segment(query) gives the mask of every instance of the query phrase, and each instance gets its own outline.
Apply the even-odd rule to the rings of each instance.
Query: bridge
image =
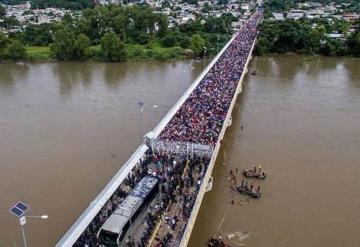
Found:
[[[139,220],[130,221],[130,227],[120,246],[125,246],[125,239],[138,246],[187,246],[196,219],[204,196],[212,179],[211,175],[227,128],[232,122],[231,116],[238,94],[242,92],[242,85],[255,43],[257,32],[257,26],[262,17],[262,12],[255,12],[242,27],[228,42],[180,98],[155,128],[144,136],[144,141],[136,150],[95,199],[91,203],[57,244],[56,246],[99,246],[98,233],[102,226],[124,201],[144,177],[149,175],[155,177],[159,180],[159,191],[154,200],[147,205]]]

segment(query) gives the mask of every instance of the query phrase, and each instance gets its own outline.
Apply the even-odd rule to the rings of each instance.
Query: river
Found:
[[[238,243],[250,246],[357,246],[359,241],[360,217],[356,216],[360,205],[359,179],[360,141],[360,60],[351,59],[313,58],[294,56],[277,56],[266,58],[257,58],[250,64],[257,72],[256,76],[247,75],[244,84],[244,93],[240,96],[235,109],[232,127],[228,129],[219,161],[214,170],[214,189],[206,194],[189,246],[204,246],[208,237],[217,231],[225,236],[232,233],[247,232]],[[30,246],[53,246],[67,230],[128,157],[140,142],[139,110],[136,104],[139,100],[144,101],[143,126],[144,132],[153,128],[202,70],[202,62],[191,61],[167,62],[135,62],[119,64],[89,63],[6,63],[0,66],[0,245],[21,244],[21,232],[17,219],[8,212],[13,203],[22,200],[31,206],[29,215],[49,214],[48,220],[30,219],[26,226],[27,237]],[[243,168],[261,162],[270,176],[260,184],[264,195],[260,200],[249,200],[231,192],[225,177],[230,169]],[[221,165],[225,159],[226,167]],[[232,198],[236,203],[230,205]],[[241,132],[240,125],[245,126]]]
[[[30,206],[29,215],[49,214],[48,220],[29,219],[26,228],[29,246],[53,246],[69,228],[127,159],[140,143],[140,130],[138,101],[144,101],[143,124],[144,132],[152,129],[173,105],[202,70],[203,62],[189,60],[174,62],[133,62],[120,64],[102,63],[16,63],[0,64],[0,245],[10,246],[15,240],[19,247],[22,243],[19,222],[8,210],[16,202],[22,200]]]
[[[230,246],[269,247],[288,247],[315,246],[319,247],[360,246],[360,218],[358,214],[360,207],[360,86],[360,60],[317,57],[312,58],[287,55],[267,58],[255,58],[252,62],[250,71],[256,70],[257,76],[247,75],[243,94],[239,98],[233,116],[233,124],[227,131],[219,158],[214,170],[214,186],[212,191],[206,194],[190,241],[189,247],[204,246],[210,235],[221,234],[224,240],[231,236]],[[266,180],[260,182],[263,197],[257,201],[231,192],[226,176],[230,170],[247,168],[260,163],[268,173]],[[225,160],[225,167],[221,165]],[[242,179],[240,174],[238,181]]]

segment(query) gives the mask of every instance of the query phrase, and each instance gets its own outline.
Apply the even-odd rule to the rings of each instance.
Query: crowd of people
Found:
[[[150,207],[144,222],[145,229],[140,239],[128,239],[128,246],[146,246],[157,224],[164,224],[166,229],[163,233],[156,238],[155,245],[159,247],[176,245],[180,240],[192,211],[199,190],[209,163],[209,157],[190,156],[165,152],[153,152],[150,148],[143,159],[137,164],[124,181],[105,204],[81,235],[74,246],[98,247],[102,245],[97,237],[97,233],[108,218],[143,177],[149,174],[158,178],[159,182],[159,196],[154,207]],[[251,48],[257,31],[256,26],[261,14],[256,12],[244,25],[233,41],[185,102],[158,137],[163,140],[181,142],[186,142],[214,146],[220,132]]]
[[[242,74],[250,51],[257,32],[257,24],[261,16],[261,12],[256,12],[243,26],[238,32],[236,37],[194,90],[160,134],[160,139],[181,142],[187,142],[200,144],[214,146],[217,140],[222,127],[235,92],[240,78]]]
[[[153,245],[159,247],[172,246],[176,246],[176,242],[180,240],[179,238],[184,230],[196,199],[197,194],[209,163],[209,159],[204,157],[195,156],[191,157],[185,156],[178,161],[176,160],[169,160],[161,165],[152,170],[153,174],[159,178],[160,182],[160,191],[158,201],[154,207],[149,210],[146,220],[146,232],[152,232],[156,224],[162,224],[163,232],[157,235]],[[145,243],[143,240],[141,244]]]
[[[74,246],[80,246],[93,247],[102,246],[97,236],[98,231],[108,218],[118,207],[121,203],[141,179],[147,175],[151,175],[158,178],[159,182],[159,194],[157,201],[153,207],[149,207],[148,212],[145,218],[145,229],[142,234],[142,237],[138,239],[125,239],[129,246],[134,246],[141,247],[146,246],[156,226],[159,222],[165,222],[169,231],[158,238],[156,246],[169,246],[169,241],[174,241],[174,237],[185,229],[186,224],[182,224],[180,231],[177,227],[179,221],[186,222],[190,215],[197,196],[197,192],[201,183],[209,162],[209,158],[195,156],[191,157],[184,155],[176,155],[166,152],[156,153],[149,149],[144,159],[129,173],[127,177],[106,203],[82,234],[77,241]],[[179,210],[172,216],[172,212],[167,210],[169,207],[174,208],[174,205],[178,205]]]
[[[134,168],[128,175],[124,182],[118,188],[113,194],[94,218],[85,230],[81,235],[74,245],[80,247],[95,247],[100,246],[101,243],[97,237],[97,234],[101,227],[113,212],[121,203],[125,199],[128,194],[136,185],[143,177],[147,175],[148,171],[148,166],[152,160],[152,153],[147,151],[145,158],[137,164]]]

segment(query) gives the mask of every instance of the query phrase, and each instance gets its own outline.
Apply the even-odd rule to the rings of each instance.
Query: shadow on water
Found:
[[[25,78],[27,77],[29,70],[29,65],[26,63],[22,63],[18,62],[20,63],[1,63],[0,70],[0,88],[5,91],[11,91],[14,86],[16,81],[21,81]]]
[[[92,72],[96,65],[96,64],[80,62],[59,62],[53,65],[53,72],[59,79],[59,92],[61,96],[66,97],[70,97],[72,90],[76,89],[77,87],[82,86],[86,88],[90,87],[92,83]]]
[[[360,88],[360,74],[359,70],[360,66],[360,59],[358,58],[349,58],[344,60],[344,65],[343,63],[346,73],[347,71],[348,80],[347,80],[350,84],[351,82],[351,88]]]
[[[103,71],[104,75],[104,81],[105,85],[110,89],[118,89],[122,80],[126,77],[127,72],[128,68],[128,64],[126,63],[106,63]]]
[[[254,70],[261,71],[257,75],[265,78],[267,77],[276,75],[276,77],[280,79],[276,81],[281,84],[286,81],[288,86],[288,80],[293,79],[297,74],[304,66],[302,60],[298,59],[294,60],[284,54],[283,56],[261,57],[254,57],[256,62],[256,66],[252,65],[249,70],[251,74]]]

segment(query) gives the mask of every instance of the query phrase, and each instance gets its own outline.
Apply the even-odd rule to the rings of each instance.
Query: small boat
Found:
[[[261,179],[261,180],[266,178],[266,173],[260,169],[259,170],[255,169],[256,167],[253,169],[244,169],[243,171],[243,175],[247,178],[254,178]]]
[[[237,189],[239,193],[248,195],[254,198],[259,198],[261,197],[261,193],[260,190],[258,190],[250,189],[249,187],[245,186],[241,186],[237,187]]]
[[[212,237],[208,242],[208,247],[230,247],[230,245],[229,245],[222,240],[220,236],[218,239]]]
[[[257,73],[255,69],[252,73],[252,75],[256,75]]]

